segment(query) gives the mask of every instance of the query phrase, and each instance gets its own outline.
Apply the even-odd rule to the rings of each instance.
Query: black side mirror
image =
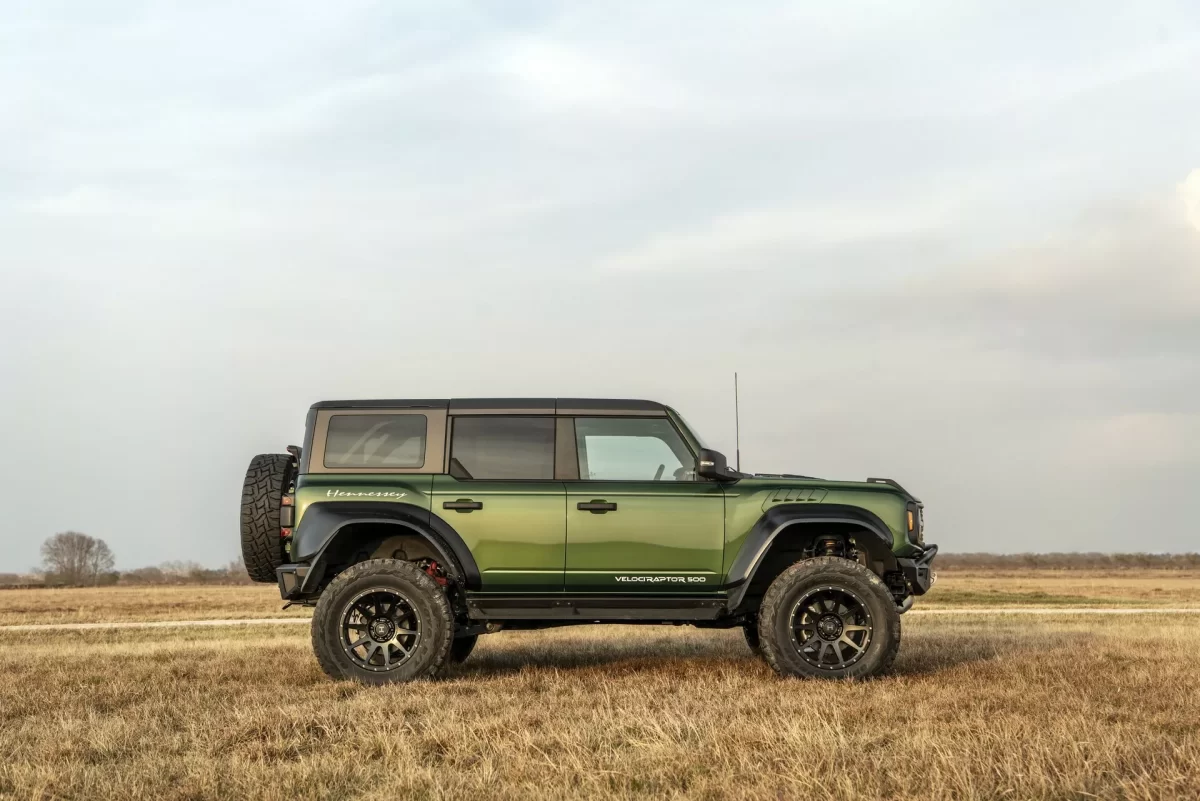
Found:
[[[703,478],[721,481],[731,481],[737,478],[738,474],[728,468],[726,457],[720,452],[702,447],[698,452],[696,474]]]

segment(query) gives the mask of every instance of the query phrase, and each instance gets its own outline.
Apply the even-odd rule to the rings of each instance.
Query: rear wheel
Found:
[[[243,560],[250,579],[260,582],[276,582],[275,570],[286,561],[281,532],[281,512],[283,495],[287,492],[295,472],[294,458],[288,454],[261,454],[253,458],[248,468],[244,481],[241,505],[241,522],[240,529]]]
[[[315,654],[322,668],[330,677],[349,679],[369,684],[404,682],[436,675],[450,658],[454,626],[453,614],[442,588],[425,572],[411,563],[393,559],[376,559],[357,564],[340,573],[323,592],[316,606],[312,622],[312,637]]]
[[[820,557],[797,563],[780,574],[770,586],[760,607],[758,629],[763,656],[778,673],[787,676],[830,678],[853,678],[875,676],[889,669],[898,651],[901,631],[899,614],[885,585],[874,573],[858,563],[835,557]]]

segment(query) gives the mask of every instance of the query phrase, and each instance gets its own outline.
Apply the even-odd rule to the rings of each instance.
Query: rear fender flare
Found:
[[[425,509],[408,504],[384,502],[335,502],[316,503],[306,510],[294,534],[293,560],[309,564],[309,569],[300,588],[301,592],[311,594],[320,586],[328,565],[328,557],[332,547],[343,542],[339,537],[352,536],[344,530],[354,524],[380,524],[397,527],[398,533],[413,533],[425,540],[441,558],[441,562],[450,578],[467,589],[478,589],[480,585],[479,570],[469,548],[454,529]]]
[[[788,536],[798,526],[821,524],[847,524],[856,526],[869,532],[868,536],[858,538],[857,547],[867,553],[869,569],[880,574],[898,569],[898,564],[894,554],[892,534],[886,525],[877,515],[859,507],[831,504],[783,504],[769,509],[755,524],[732,563],[726,584],[729,594],[728,608],[735,609],[740,605],[756,573],[774,543],[782,536]]]

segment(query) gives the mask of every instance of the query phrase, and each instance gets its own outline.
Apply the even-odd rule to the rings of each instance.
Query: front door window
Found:
[[[603,417],[605,418],[575,418],[576,440],[582,480],[606,481],[696,481],[693,456],[668,419],[659,418]]]

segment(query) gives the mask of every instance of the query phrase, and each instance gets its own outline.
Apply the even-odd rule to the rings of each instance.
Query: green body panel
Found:
[[[745,478],[726,487],[726,541],[724,569],[727,573],[739,550],[764,512],[780,502],[795,505],[814,504],[857,507],[872,512],[886,524],[892,537],[892,550],[899,557],[916,550],[908,541],[906,520],[907,500],[888,485],[858,482],[841,482],[810,479]]]
[[[296,511],[295,524],[299,524],[308,508],[315,503],[338,501],[362,501],[403,503],[426,510],[430,509],[434,476],[428,475],[304,474],[297,477],[295,500]]]
[[[562,591],[566,548],[566,490],[560,481],[501,481],[479,480],[462,481],[447,475],[434,476],[432,513],[438,516],[459,533],[476,561],[484,591]],[[482,509],[466,512],[443,509],[443,503],[471,499],[484,504]]]
[[[747,476],[735,481],[518,481],[460,480],[445,474],[305,473],[296,478],[296,527],[315,503],[351,501],[393,502],[411,505],[441,519],[460,536],[476,563],[484,592],[558,592],[635,594],[722,593],[738,554],[765,513],[777,505],[848,506],[870,511],[887,525],[896,557],[922,553],[907,534],[907,496],[890,484]],[[702,443],[673,410],[666,409],[694,453]],[[600,514],[577,509],[578,502],[615,502],[618,509]],[[482,509],[466,512],[443,509],[443,503],[461,500],[481,501]]]
[[[649,592],[694,592],[715,591],[721,585],[724,544],[724,491],[719,484],[703,481],[694,482],[578,481],[567,483],[567,519],[566,588],[571,591],[636,593]],[[617,503],[617,510],[599,514],[577,509],[577,503],[596,500]]]

